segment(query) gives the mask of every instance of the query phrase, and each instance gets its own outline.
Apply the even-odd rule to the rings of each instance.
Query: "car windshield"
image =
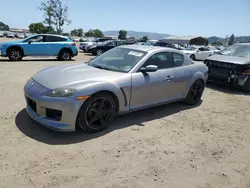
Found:
[[[198,48],[197,47],[193,47],[192,46],[185,48],[185,50],[190,51],[194,51]]]
[[[221,51],[220,54],[223,55],[233,56],[244,57],[250,58],[250,45],[234,45],[232,46],[227,48]]]
[[[89,65],[98,68],[112,71],[128,73],[146,54],[147,53],[142,51],[126,48],[113,48],[105,53],[91,60],[88,64]]]

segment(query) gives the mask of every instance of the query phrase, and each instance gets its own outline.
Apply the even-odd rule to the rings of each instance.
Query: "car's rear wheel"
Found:
[[[8,51],[8,58],[12,61],[21,61],[23,57],[23,54],[21,50],[17,48],[13,48],[9,50]]]
[[[81,128],[86,132],[98,132],[104,129],[110,125],[116,117],[117,107],[115,99],[108,93],[104,92],[102,92],[96,94],[92,96],[86,101],[84,103],[79,112],[77,120],[77,125]]]
[[[204,89],[205,85],[204,87],[204,82],[202,80],[198,80],[194,82],[191,87],[184,101],[187,104],[194,105],[199,103],[201,99]]]
[[[59,55],[58,58],[58,59],[63,61],[67,61],[71,60],[72,56],[71,52],[69,51],[71,50],[66,49],[64,50],[62,50]]]
[[[193,60],[195,60],[195,55],[193,54],[189,57]]]

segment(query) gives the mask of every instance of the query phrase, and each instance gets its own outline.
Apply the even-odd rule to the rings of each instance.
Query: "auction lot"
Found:
[[[213,85],[209,84],[204,93],[201,104],[195,107],[177,103],[149,109],[118,117],[111,127],[106,130],[96,134],[85,134],[81,130],[71,133],[62,133],[49,130],[32,121],[25,112],[25,103],[23,91],[24,84],[34,73],[48,66],[65,63],[75,63],[87,61],[92,57],[81,53],[72,62],[62,62],[51,59],[35,60],[31,58],[26,58],[20,62],[10,62],[5,58],[0,58],[0,123],[1,127],[0,136],[0,187],[6,188],[19,187],[29,188],[48,187],[72,188],[76,187],[91,188],[126,188],[160,188],[164,187],[199,188],[250,188],[250,121],[249,117],[250,111],[250,96],[238,90],[219,85]]]

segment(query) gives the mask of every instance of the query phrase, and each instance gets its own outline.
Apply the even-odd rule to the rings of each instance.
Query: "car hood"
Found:
[[[249,64],[250,62],[250,58],[239,57],[235,56],[222,55],[216,54],[218,55],[213,55],[208,57],[207,60],[217,61],[230,63],[237,64],[242,64],[240,65]]]
[[[32,77],[35,81],[44,86],[50,89],[55,89],[65,87],[72,87],[74,88],[85,83],[99,82],[102,81],[107,80],[118,77],[123,75],[124,73],[109,71],[96,68],[88,65],[84,63],[79,63],[81,64],[67,65],[58,65],[46,68],[37,73]]]

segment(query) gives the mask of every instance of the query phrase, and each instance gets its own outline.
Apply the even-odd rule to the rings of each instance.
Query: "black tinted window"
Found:
[[[177,53],[173,53],[173,67],[178,67],[183,65],[184,61],[184,56],[181,54]]]
[[[170,54],[167,52],[161,52],[163,53],[158,53],[153,55],[144,63],[143,67],[145,67],[149,65],[154,65],[158,66],[158,69],[162,69],[169,68],[171,67]]]
[[[65,38],[54,36],[47,36],[47,40],[45,41],[50,42],[60,42],[67,41],[67,39]]]

